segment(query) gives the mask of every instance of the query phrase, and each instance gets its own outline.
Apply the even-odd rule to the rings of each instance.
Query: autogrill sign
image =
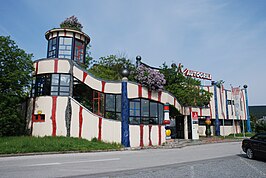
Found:
[[[197,71],[189,70],[190,69],[185,69],[183,72],[185,76],[195,77],[196,78],[208,80],[212,80],[211,74],[206,73]]]

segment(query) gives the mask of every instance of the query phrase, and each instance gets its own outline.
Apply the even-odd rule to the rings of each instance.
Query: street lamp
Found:
[[[249,109],[248,105],[249,107],[248,103],[248,99],[247,88],[249,86],[245,85],[243,86],[245,91],[246,106],[247,121],[247,132],[252,132],[251,126],[250,123],[250,116]]]

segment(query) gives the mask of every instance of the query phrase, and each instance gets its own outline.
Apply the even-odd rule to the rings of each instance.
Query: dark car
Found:
[[[249,139],[244,139],[242,142],[242,149],[246,154],[248,158],[252,159],[256,157],[257,158],[262,158],[262,157],[266,158],[266,133],[259,133],[253,136]]]

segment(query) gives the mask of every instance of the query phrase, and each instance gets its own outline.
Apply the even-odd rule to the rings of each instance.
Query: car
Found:
[[[246,154],[249,159],[260,158],[266,158],[266,133],[259,133],[257,134],[256,134],[249,139],[244,139],[242,142],[242,149]]]

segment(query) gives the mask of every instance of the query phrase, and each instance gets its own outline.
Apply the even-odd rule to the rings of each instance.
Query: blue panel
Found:
[[[217,92],[217,87],[215,83],[214,88],[214,93],[215,107],[215,134],[216,136],[220,136],[220,125],[219,121],[218,108]]]
[[[130,147],[129,126],[129,101],[127,95],[127,82],[123,81],[122,84],[121,104],[121,113],[122,117],[121,126],[121,144],[125,147]]]
[[[247,121],[247,132],[252,132],[251,126],[250,123],[250,116],[249,112],[248,101],[247,88],[245,88],[245,93],[246,103],[246,107]]]
[[[226,119],[229,119],[229,115],[228,106],[228,99],[227,90],[225,90],[226,104]]]

